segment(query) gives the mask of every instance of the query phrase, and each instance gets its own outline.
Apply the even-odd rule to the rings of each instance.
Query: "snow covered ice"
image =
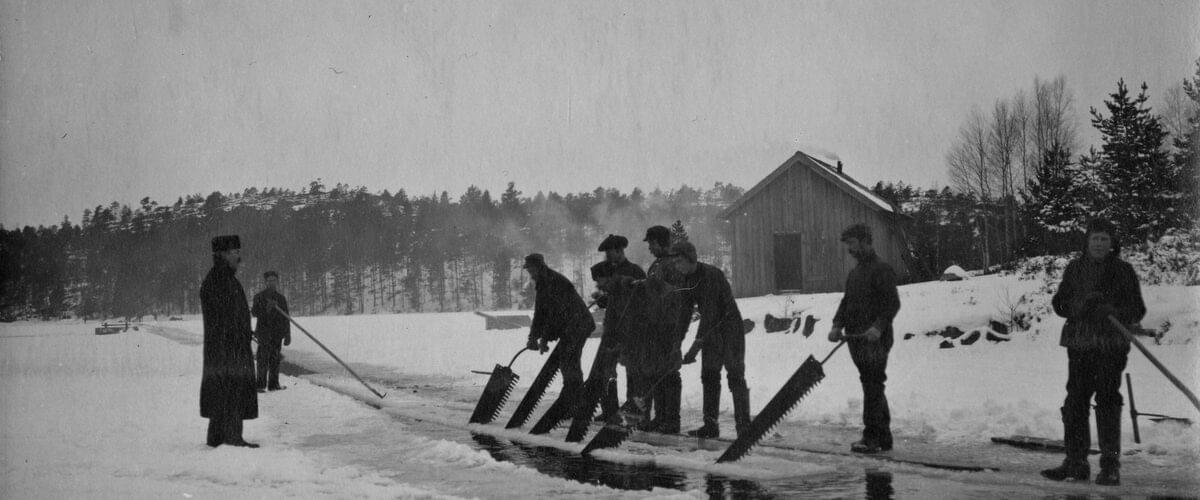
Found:
[[[467,418],[487,378],[469,370],[489,370],[522,348],[527,329],[485,331],[481,317],[466,313],[296,318],[307,329],[388,396],[379,401],[297,330],[284,360],[317,373],[283,377],[288,390],[260,395],[260,419],[246,422],[246,439],[264,445],[258,450],[204,445],[205,420],[198,415],[202,328],[198,316],[177,322],[149,323],[137,332],[92,336],[93,324],[20,322],[0,326],[0,464],[0,498],[355,498],[707,496],[702,484],[684,481],[680,487],[631,492],[551,476],[526,465],[499,460],[470,442]],[[1058,409],[1065,394],[1066,353],[1057,343],[1062,320],[1049,311],[1043,280],[984,275],[959,282],[932,282],[901,286],[902,309],[894,324],[897,337],[888,368],[888,392],[898,444],[948,451],[954,460],[994,460],[1005,467],[998,473],[949,473],[838,456],[814,456],[809,460],[784,459],[758,448],[740,463],[718,467],[711,463],[719,451],[667,452],[639,442],[597,454],[597,459],[763,481],[824,477],[866,467],[896,471],[895,496],[925,497],[935,493],[989,497],[1040,496],[1044,493],[1192,494],[1200,488],[1200,428],[1139,419],[1143,443],[1134,444],[1129,418],[1123,419],[1124,485],[1115,489],[1046,482],[1035,471],[1056,464],[1062,457],[990,444],[990,437],[1021,434],[1061,439]],[[754,297],[738,301],[744,315],[759,324],[747,337],[747,378],[753,413],[758,411],[808,354],[822,357],[834,346],[823,338],[841,294]],[[826,377],[776,429],[771,442],[846,446],[860,428],[861,392],[850,357],[841,351],[825,365]],[[1200,286],[1158,285],[1142,287],[1149,310],[1142,326],[1166,331],[1159,346],[1150,338],[1143,342],[1191,388],[1200,388]],[[1194,407],[1136,350],[1128,361],[1139,411],[1197,419]],[[512,367],[521,377],[497,424],[485,429],[499,437],[576,453],[583,444],[562,442],[563,429],[541,438],[501,427],[545,358],[527,352]],[[950,340],[954,348],[938,348],[944,337],[925,334],[954,326],[969,334],[1018,310],[1035,315],[1030,330],[1013,332],[1008,342]],[[787,316],[797,311],[821,319],[813,336],[764,332],[763,315]],[[683,367],[683,427],[700,425],[701,390],[698,364]],[[727,389],[722,395],[722,431],[732,436],[731,403]],[[846,490],[811,490],[817,496],[846,496]],[[596,340],[584,349],[585,368],[595,354]]]

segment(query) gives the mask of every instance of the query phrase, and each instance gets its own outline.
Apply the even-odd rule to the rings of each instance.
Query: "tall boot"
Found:
[[[676,372],[665,377],[660,383],[656,392],[661,403],[657,420],[659,421],[654,430],[664,434],[676,434],[680,432],[680,414],[681,380],[680,373]]]
[[[1121,417],[1120,406],[1116,407],[1097,407],[1096,412],[1098,442],[1101,453],[1100,460],[1100,471],[1095,479],[1095,484],[1106,485],[1120,485],[1120,461]]]
[[[749,430],[751,419],[749,412],[750,401],[749,396],[749,390],[745,387],[731,389],[736,429],[738,436]]]
[[[1087,480],[1090,474],[1090,468],[1087,461],[1087,455],[1090,444],[1090,431],[1086,406],[1083,412],[1070,409],[1065,406],[1060,409],[1064,428],[1064,443],[1066,450],[1066,457],[1059,467],[1041,471],[1042,476],[1052,480],[1060,481],[1068,479],[1079,480]]]
[[[719,424],[718,419],[720,399],[720,392],[721,388],[719,384],[705,383],[703,386],[703,423],[702,427],[688,432],[688,435],[703,438],[714,438],[719,436]]]

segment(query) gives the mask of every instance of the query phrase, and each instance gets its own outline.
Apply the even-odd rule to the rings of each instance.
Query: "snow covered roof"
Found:
[[[773,171],[720,214],[722,218],[729,219],[743,205],[790,168],[799,165],[803,165],[834,184],[855,198],[877,210],[900,215],[904,215],[888,201],[877,195],[868,188],[843,172],[839,172],[836,168],[801,151],[797,151],[794,155]]]

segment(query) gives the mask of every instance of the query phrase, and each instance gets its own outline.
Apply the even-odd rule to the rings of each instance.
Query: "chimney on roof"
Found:
[[[836,168],[838,173],[842,173],[843,167],[842,161],[838,160],[837,163]]]

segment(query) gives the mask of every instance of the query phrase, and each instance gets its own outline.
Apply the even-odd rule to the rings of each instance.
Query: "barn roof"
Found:
[[[719,216],[724,219],[729,219],[746,203],[791,168],[797,166],[807,167],[846,192],[856,199],[878,211],[901,215],[900,211],[888,201],[877,195],[868,188],[844,173],[839,171],[834,167],[801,151],[797,151],[794,155],[773,171],[722,212]]]

